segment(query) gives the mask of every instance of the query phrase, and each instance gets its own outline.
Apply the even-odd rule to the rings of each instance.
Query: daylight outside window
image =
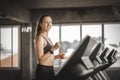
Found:
[[[102,28],[101,24],[83,24],[82,27],[82,38],[83,38],[87,35],[91,36],[92,37],[96,40],[100,42],[102,42]]]
[[[16,25],[18,26],[1,26],[0,29],[0,67],[19,67],[19,43],[18,45],[19,41],[19,30],[20,26]]]
[[[78,24],[79,25],[75,24],[72,24],[68,25],[62,25],[61,28],[61,34],[62,48],[64,52],[65,50],[65,56],[68,57],[74,52],[79,45],[80,43],[80,25]]]
[[[105,43],[105,47],[108,47],[110,50],[114,49],[118,51],[117,58],[118,58],[117,62],[113,65],[110,67],[120,67],[120,59],[119,61],[120,57],[120,36],[119,38],[120,30],[120,24],[105,24],[104,27]]]

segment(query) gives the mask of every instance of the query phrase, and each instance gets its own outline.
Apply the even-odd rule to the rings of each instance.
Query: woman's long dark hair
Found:
[[[39,20],[37,22],[35,32],[35,38],[40,34],[41,30],[40,22],[41,24],[43,20],[43,19],[48,16],[50,15],[44,15],[42,16],[41,16]]]

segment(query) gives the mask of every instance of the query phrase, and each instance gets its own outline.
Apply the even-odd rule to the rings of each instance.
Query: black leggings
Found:
[[[54,76],[54,71],[53,66],[46,66],[38,64],[37,63],[36,74],[35,72],[36,80],[54,80],[55,74]]]

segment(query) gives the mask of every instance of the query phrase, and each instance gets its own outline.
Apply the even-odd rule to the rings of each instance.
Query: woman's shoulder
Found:
[[[44,39],[42,35],[41,34],[37,36],[36,39]]]
[[[38,35],[35,39],[36,42],[40,41],[44,41],[44,38],[40,35]]]

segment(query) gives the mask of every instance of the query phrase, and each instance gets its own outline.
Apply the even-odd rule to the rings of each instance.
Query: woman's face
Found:
[[[40,24],[42,31],[49,31],[51,29],[52,25],[52,20],[50,16],[46,16],[46,18],[45,16],[43,20]]]

